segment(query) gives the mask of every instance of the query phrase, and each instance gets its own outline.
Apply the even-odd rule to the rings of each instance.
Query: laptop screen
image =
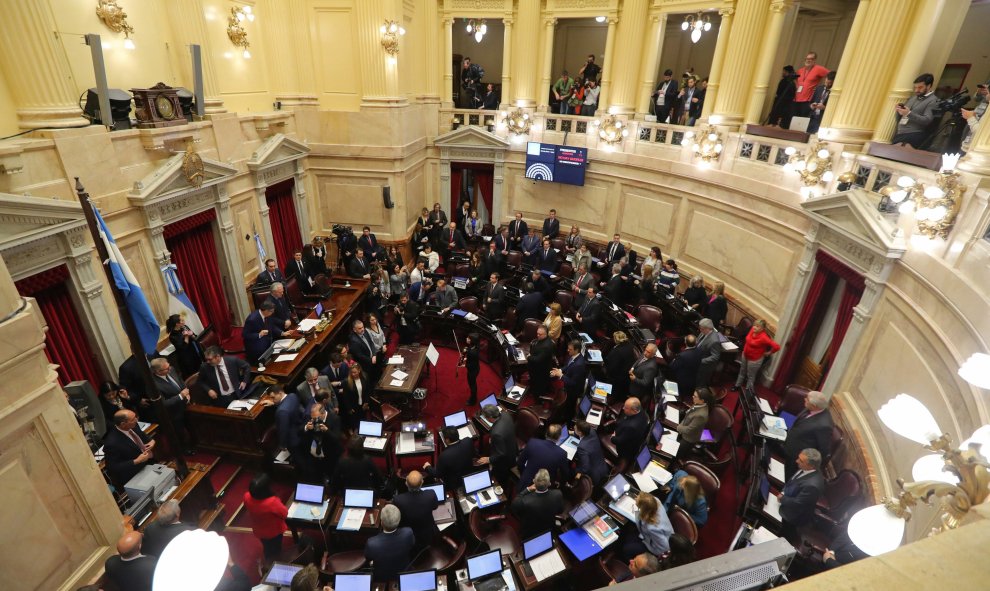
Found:
[[[464,481],[465,491],[468,494],[490,487],[492,484],[488,470],[484,470],[476,473],[465,476],[463,480]]]
[[[502,571],[501,550],[493,550],[493,551],[467,558],[467,567],[469,579],[473,581],[485,576]]]
[[[365,508],[372,508],[374,504],[374,494],[373,490],[367,489],[345,489],[344,496],[344,506],[348,507]]]
[[[523,545],[524,553],[524,559],[529,560],[551,549],[553,544],[551,531],[550,530],[524,541]]]
[[[318,303],[314,309],[314,311],[317,317],[321,316],[324,310],[324,308],[322,302]]]
[[[605,484],[605,490],[613,500],[617,500],[628,491],[630,490],[631,486],[626,478],[622,474],[618,474]]]
[[[562,428],[561,435],[557,441],[557,445],[561,445],[568,439],[569,435],[568,429],[566,425],[563,425]]]
[[[514,376],[510,375],[505,382],[504,389],[506,393],[510,392],[515,386]]]
[[[399,574],[399,591],[434,591],[436,588],[436,582],[437,578],[435,569],[417,572]]]
[[[275,562],[261,583],[267,585],[288,587],[291,583],[293,576],[304,567],[299,565],[285,563]]]
[[[320,485],[314,485],[310,484],[298,483],[295,492],[295,501],[319,504],[323,502],[324,487]]]
[[[656,420],[654,423],[651,434],[654,442],[658,442],[662,436],[663,432],[663,426],[661,420]]]
[[[648,448],[644,446],[639,453],[636,459],[637,464],[640,472],[644,471],[651,461],[651,456],[650,452]]]
[[[498,402],[495,394],[493,393],[481,400],[479,404],[480,408],[483,408],[487,406],[497,406]]]
[[[586,396],[581,399],[580,405],[580,413],[585,416],[590,412],[592,404],[590,399]]]
[[[464,411],[460,411],[455,413],[448,415],[444,417],[444,422],[445,426],[452,427],[459,427],[464,425],[468,423],[468,420]]]
[[[570,511],[570,515],[577,524],[582,524],[597,515],[598,511],[596,505],[589,501],[585,501],[575,507]]]
[[[371,587],[371,574],[335,574],[334,587],[335,591],[370,591]]]
[[[428,486],[423,486],[421,490],[425,490],[431,491],[437,496],[438,502],[443,503],[445,500],[445,492],[443,484],[438,484],[434,485]]]
[[[362,436],[381,437],[383,425],[381,422],[371,421],[360,421],[358,433]]]

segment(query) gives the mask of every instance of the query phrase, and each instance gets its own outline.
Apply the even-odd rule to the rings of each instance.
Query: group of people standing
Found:
[[[673,73],[672,69],[666,69],[661,80],[653,93],[651,102],[658,122],[693,126],[701,114],[703,107],[708,84],[708,78],[699,79],[692,71],[685,72],[679,82],[673,79]]]
[[[572,78],[567,69],[563,69],[561,75],[554,83],[551,88],[551,108],[555,113],[589,116],[594,116],[598,106],[600,92],[599,79],[601,72],[601,67],[596,64],[594,54],[589,54],[584,65],[580,68],[576,77]]]
[[[804,66],[795,71],[792,65],[784,66],[777,87],[771,111],[766,121],[767,125],[789,129],[793,117],[809,118],[807,133],[814,133],[818,131],[836,74],[836,70],[830,71],[817,63],[817,53],[812,51],[806,55]]]

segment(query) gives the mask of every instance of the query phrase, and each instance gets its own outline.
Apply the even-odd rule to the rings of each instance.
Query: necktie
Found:
[[[514,230],[513,232],[516,237],[518,237],[519,231],[518,233],[519,228],[519,224],[518,220],[515,224]]]
[[[275,278],[274,273],[270,272],[269,271],[270,279],[273,283],[275,280]]]
[[[171,374],[166,374],[166,380],[171,384],[176,387],[178,387],[178,385],[176,381],[172,378]]]
[[[304,273],[303,265],[302,262],[299,262],[297,263],[298,267],[300,276],[301,275],[305,274]]]
[[[590,301],[585,301],[585,303],[583,304],[580,312],[583,317],[585,315],[590,304]]]
[[[583,285],[583,281],[586,275],[587,274],[582,274],[579,279],[578,284],[579,286]]]
[[[125,432],[136,446],[142,451],[144,451],[144,445],[140,438],[135,434],[133,430],[127,430]]]
[[[225,373],[224,368],[221,367],[222,363],[221,361],[221,365],[216,366],[216,370],[221,389],[224,393],[230,390],[230,386]]]
[[[617,244],[613,242],[610,249],[609,259],[611,260],[614,259],[615,254],[616,250]]]
[[[311,394],[314,400],[317,394],[317,387],[315,384],[311,384]]]
[[[451,230],[450,233],[450,242],[453,243],[454,241],[454,230]]]

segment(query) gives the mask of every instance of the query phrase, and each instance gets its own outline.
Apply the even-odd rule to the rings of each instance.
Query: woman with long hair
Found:
[[[579,227],[573,224],[565,241],[565,251],[569,254],[574,254],[581,245],[583,241],[580,232]],[[576,270],[577,266],[575,263],[574,267]]]
[[[636,498],[636,503],[632,523],[636,528],[623,536],[622,545],[622,553],[627,560],[645,552],[661,556],[669,550],[669,538],[674,531],[666,512],[655,496],[649,493],[641,492]]]
[[[173,314],[166,320],[166,331],[169,336],[170,343],[174,346],[178,368],[183,378],[187,378],[197,372],[204,361],[203,352],[192,330],[186,325],[183,317],[178,314]]]
[[[706,311],[708,296],[704,286],[704,279],[701,275],[696,275],[691,278],[689,286],[682,295],[682,298],[691,309],[703,315]]]
[[[716,281],[713,285],[713,289],[706,308],[706,317],[711,320],[716,330],[719,330],[727,316],[728,308],[727,300],[724,295],[725,287],[724,283],[720,281]]]
[[[559,341],[561,335],[563,323],[563,319],[561,315],[561,305],[556,302],[552,302],[549,307],[550,310],[542,324],[547,327],[548,335],[555,343]]]
[[[470,395],[466,404],[471,407],[476,404],[478,391],[477,378],[480,372],[479,344],[480,338],[479,334],[475,333],[471,333],[466,337],[464,348],[459,365],[466,367],[467,373],[467,379]]]
[[[351,365],[348,377],[344,383],[340,401],[342,425],[352,430],[356,430],[369,408],[369,401],[373,388],[358,363]]]
[[[689,514],[699,528],[707,522],[708,516],[708,507],[704,491],[697,477],[693,476],[682,470],[678,470],[672,477],[670,491],[664,502],[664,507],[668,512],[675,506],[679,506]]]

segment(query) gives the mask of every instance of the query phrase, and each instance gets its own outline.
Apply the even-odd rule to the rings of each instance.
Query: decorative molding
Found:
[[[288,137],[281,133],[277,133],[260,145],[252,154],[246,163],[249,169],[254,173],[256,182],[265,186],[286,179],[296,173],[296,162],[310,153],[310,148],[304,143]]]

